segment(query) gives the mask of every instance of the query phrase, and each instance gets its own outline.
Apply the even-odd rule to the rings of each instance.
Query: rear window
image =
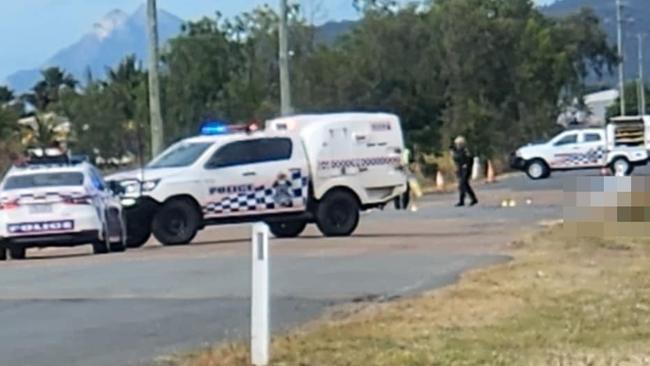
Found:
[[[4,186],[4,190],[10,190],[34,188],[54,187],[63,186],[79,186],[83,185],[84,177],[82,173],[76,172],[64,172],[60,173],[43,173],[27,175],[14,176],[8,178]]]

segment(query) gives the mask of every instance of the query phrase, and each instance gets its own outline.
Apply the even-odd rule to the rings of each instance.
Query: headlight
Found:
[[[142,191],[147,192],[152,191],[156,188],[160,181],[160,179],[156,179],[158,180],[151,180],[142,182],[141,187],[142,187]]]
[[[139,189],[140,183],[136,180],[130,180],[128,181],[124,181],[120,183],[123,189],[123,193],[128,195],[139,194]]]

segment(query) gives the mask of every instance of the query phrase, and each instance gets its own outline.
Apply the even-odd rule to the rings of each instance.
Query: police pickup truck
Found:
[[[268,121],[265,130],[253,132],[231,132],[226,124],[208,122],[202,126],[200,136],[185,139],[173,145],[142,169],[106,177],[123,187],[122,204],[127,208],[128,244],[132,247],[143,245],[151,234],[164,245],[178,245],[190,243],[199,230],[211,225],[264,221],[268,223],[273,234],[278,237],[295,237],[301,234],[307,224],[314,223],[325,236],[348,236],[354,232],[358,224],[361,211],[384,206],[407,193],[407,170],[403,159],[404,145],[399,117],[388,114],[343,113],[336,114],[292,116]]]
[[[518,149],[511,157],[511,167],[525,171],[530,178],[535,180],[549,177],[552,171],[607,168],[615,175],[628,175],[632,173],[635,166],[644,165],[648,163],[650,144],[650,116],[638,116],[634,117],[618,117],[611,119],[605,128],[590,128],[566,130],[545,142],[525,146]]]

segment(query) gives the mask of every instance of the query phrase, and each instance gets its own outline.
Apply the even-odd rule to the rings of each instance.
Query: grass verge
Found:
[[[577,237],[559,225],[512,244],[513,262],[468,273],[455,285],[414,298],[381,304],[374,304],[341,319],[324,321],[309,325],[288,335],[275,338],[272,345],[273,365],[525,365],[650,365],[650,238],[601,238]],[[218,346],[181,357],[171,363],[184,366],[232,365],[248,365],[247,345],[235,344]]]

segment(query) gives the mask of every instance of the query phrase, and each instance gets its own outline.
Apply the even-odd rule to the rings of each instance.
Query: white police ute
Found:
[[[639,116],[635,117],[620,117],[612,118],[604,128],[589,128],[571,129],[564,131],[547,141],[528,145],[520,148],[511,155],[511,168],[523,170],[533,180],[543,179],[549,177],[553,171],[562,171],[584,169],[594,169],[605,168],[610,169],[612,174],[620,176],[631,174],[636,166],[646,165],[649,159],[650,141],[650,116]]]
[[[83,159],[69,157],[65,155],[51,156],[34,156],[26,163],[11,167],[0,184],[0,255],[4,260],[8,251],[13,259],[25,259],[27,248],[64,247],[92,244],[95,254],[124,251],[126,239],[126,228],[119,199],[109,189],[98,170]]]
[[[142,169],[109,176],[107,180],[117,182],[123,187],[122,203],[127,213],[128,246],[142,246],[152,234],[164,245],[190,244],[198,231],[209,225],[266,221],[276,237],[294,237],[300,235],[308,223],[315,223],[325,236],[349,236],[357,229],[361,211],[384,206],[403,196],[407,191],[407,169],[403,158],[404,146],[400,121],[397,116],[378,113],[345,113],[335,114],[293,116],[269,121],[264,130],[243,132],[235,131],[222,123],[207,123],[202,126],[200,136],[185,139],[173,145]]]

